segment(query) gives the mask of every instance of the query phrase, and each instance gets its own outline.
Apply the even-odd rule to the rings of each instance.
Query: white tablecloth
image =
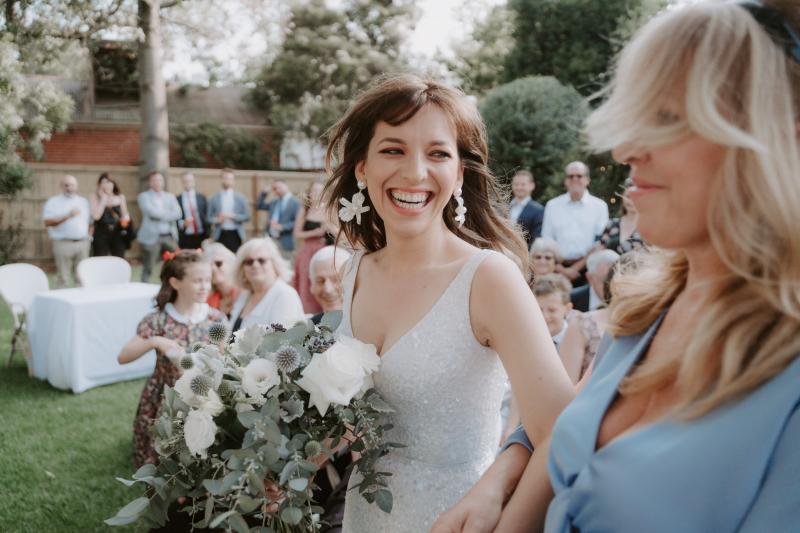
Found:
[[[45,379],[58,389],[70,389],[76,393],[101,385],[151,375],[155,364],[155,353],[151,351],[132,363],[121,365],[117,362],[117,356],[126,342],[135,335],[137,323],[153,308],[153,299],[160,286],[153,284],[128,283],[94,288],[79,288],[55,290],[39,294],[35,298],[28,314],[28,330],[33,358],[33,375],[40,379]]]

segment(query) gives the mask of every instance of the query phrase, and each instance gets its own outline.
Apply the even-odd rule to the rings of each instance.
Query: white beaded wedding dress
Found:
[[[426,315],[383,354],[380,369],[373,377],[376,389],[395,411],[389,417],[394,427],[387,436],[389,440],[405,444],[406,448],[395,449],[380,461],[377,470],[393,473],[387,480],[393,496],[393,509],[389,515],[373,504],[368,504],[355,489],[347,493],[343,525],[343,533],[404,533],[427,532],[437,517],[458,501],[492,463],[498,446],[500,407],[504,386],[505,372],[496,352],[479,344],[472,331],[469,314],[469,297],[474,274],[481,261],[494,252],[482,250],[472,256]],[[353,336],[350,322],[353,288],[362,253],[357,253],[343,281],[344,291],[343,319],[339,330],[343,335]],[[350,488],[361,479],[355,471],[350,482]]]

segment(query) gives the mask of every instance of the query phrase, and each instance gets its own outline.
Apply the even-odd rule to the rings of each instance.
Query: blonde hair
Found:
[[[278,278],[286,282],[291,281],[292,275],[289,267],[289,263],[282,257],[277,246],[274,241],[268,238],[253,238],[241,245],[236,254],[235,273],[234,280],[236,285],[247,290],[252,290],[252,286],[247,279],[244,270],[243,262],[254,252],[258,250],[264,251],[269,259]]]
[[[727,148],[725,160],[711,192],[706,218],[711,244],[731,273],[717,283],[684,346],[675,349],[680,355],[671,360],[646,360],[620,387],[623,395],[655,390],[675,381],[682,396],[674,410],[685,418],[695,418],[760,386],[787,367],[800,353],[800,232],[796,230],[800,214],[800,156],[796,128],[800,99],[800,68],[751,15],[738,4],[705,2],[667,11],[647,24],[621,54],[607,100],[586,122],[591,147],[600,152],[628,143],[645,147],[663,145],[693,133]],[[686,287],[688,260],[682,251],[653,250],[639,254],[612,282],[613,299],[609,328],[614,335],[632,335],[646,330]],[[797,26],[800,11],[789,2],[764,2],[780,11],[785,19]],[[676,122],[664,122],[659,115],[665,103],[682,105],[684,118]]]
[[[560,295],[563,304],[568,304],[570,300],[572,288],[571,282],[564,275],[557,273],[552,273],[541,277],[534,282],[532,286],[532,291],[534,295],[538,297],[543,296],[547,296],[551,294],[556,294]]]
[[[537,237],[532,244],[530,252],[530,257],[535,253],[549,253],[553,254],[556,263],[560,263],[562,260],[557,242],[555,240],[545,237]]]

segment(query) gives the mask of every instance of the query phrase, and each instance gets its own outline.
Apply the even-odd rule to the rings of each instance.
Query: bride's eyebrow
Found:
[[[399,138],[389,137],[385,137],[378,141],[378,144],[388,143],[397,144],[405,144],[405,141]]]

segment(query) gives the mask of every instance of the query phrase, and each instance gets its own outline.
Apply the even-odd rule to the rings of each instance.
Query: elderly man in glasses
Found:
[[[585,274],[586,259],[597,239],[607,225],[609,218],[608,206],[604,201],[592,195],[587,191],[590,180],[588,167],[583,162],[575,161],[567,165],[565,180],[566,193],[550,200],[545,207],[542,230],[542,236],[552,239],[557,243],[563,259],[562,264],[555,269],[569,278],[575,287],[586,283]]]

